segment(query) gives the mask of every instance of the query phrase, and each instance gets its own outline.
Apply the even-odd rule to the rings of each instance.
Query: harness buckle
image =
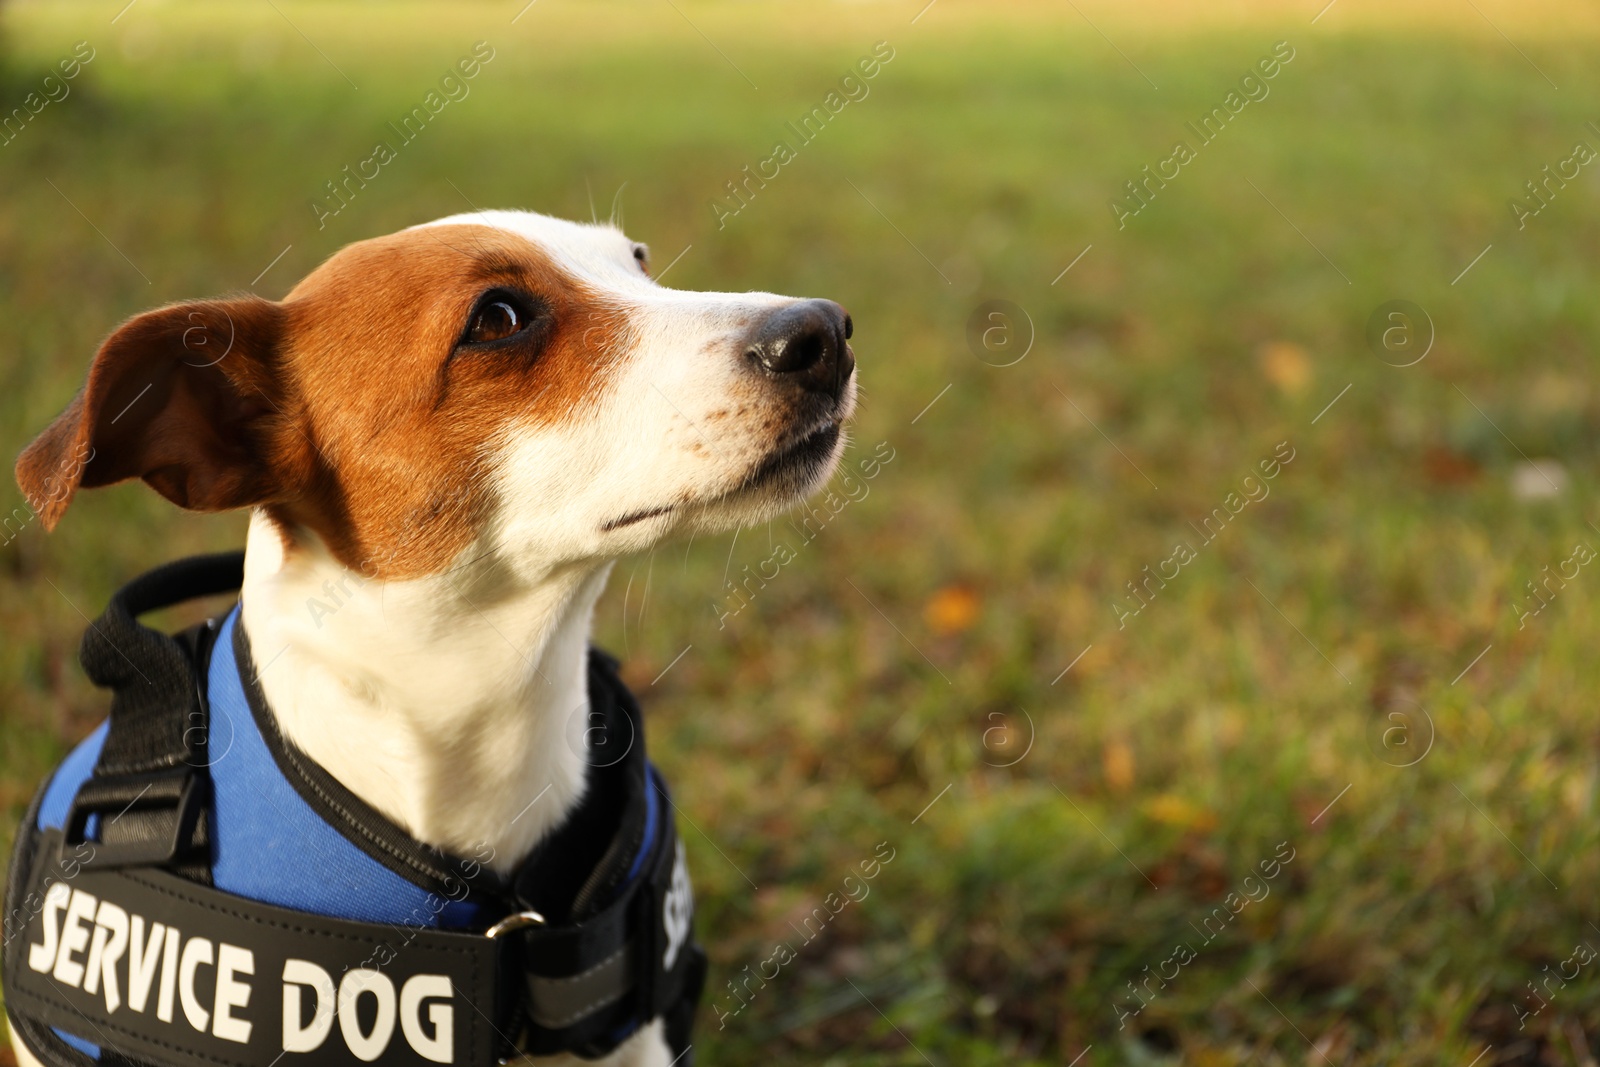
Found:
[[[509,915],[490,926],[485,932],[485,936],[491,939],[497,939],[505,934],[529,927],[546,925],[547,920],[541,913],[531,910],[526,910]]]
[[[87,843],[92,851],[87,859],[79,861],[83,867],[106,869],[130,866],[163,866],[176,861],[189,845],[203,809],[203,786],[192,767],[177,767],[160,771],[92,777],[82,786],[74,800],[63,827],[62,851]],[[98,841],[87,837],[89,819],[98,816]]]

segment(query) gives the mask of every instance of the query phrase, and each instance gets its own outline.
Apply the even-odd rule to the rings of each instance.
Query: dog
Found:
[[[508,210],[451,216],[342,248],[276,302],[249,295],[165,306],[130,318],[99,347],[81,393],[17,460],[16,478],[48,530],[56,526],[77,490],[139,478],[178,506],[197,511],[250,509],[239,614],[269,712],[286,743],[419,843],[452,855],[477,855],[492,873],[509,877],[584,799],[589,762],[582,744],[591,620],[614,561],[685,531],[720,532],[779,515],[826,482],[843,452],[857,391],[850,316],[835,302],[766,294],[667,290],[650,277],[648,251],[615,228]],[[604,1064],[666,1067],[672,1059],[656,1018],[603,1058]],[[23,1067],[40,1062],[20,1040],[15,1045]],[[534,1063],[579,1062],[563,1053]]]

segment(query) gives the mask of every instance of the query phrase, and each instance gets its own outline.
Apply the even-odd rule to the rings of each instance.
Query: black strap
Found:
[[[353,1066],[358,1060],[386,1067],[424,1067],[440,1063],[485,1066],[515,1053],[606,1055],[644,1019],[666,1017],[675,1056],[688,1051],[687,1021],[705,973],[703,957],[685,939],[674,967],[661,966],[659,926],[627,919],[653,910],[662,878],[652,877],[595,923],[498,937],[332,919],[248,901],[158,870],[36,864],[15,898],[25,906],[8,933],[3,974],[11,1013],[28,1024],[29,1046],[44,1052],[59,1042],[33,1040],[45,1026],[79,1034],[121,1058],[193,1067]],[[605,972],[610,955],[574,975],[544,976],[553,959],[587,962],[595,945],[610,946],[627,981]],[[59,832],[47,831],[36,838],[40,854],[60,855]],[[519,1041],[512,1030],[520,1002],[528,1030]]]
[[[386,1067],[429,1067],[440,1062],[488,1067],[502,1041],[496,1031],[499,949],[483,936],[331,919],[245,900],[154,868],[85,866],[70,878],[39,864],[22,897],[31,913],[4,954],[7,1009],[37,1024],[65,1029],[127,1058],[188,1067],[272,1067],[274,1063],[345,1067],[364,1061]],[[60,845],[56,831],[39,835],[44,851]]]
[[[664,823],[641,876],[633,880],[609,905],[582,921],[556,925],[534,924],[507,936],[519,952],[511,965],[526,985],[527,1033],[518,1048],[526,1053],[545,1054],[566,1050],[597,1057],[613,1049],[632,1029],[629,1024],[662,1016],[671,1019],[674,1007],[686,1002],[689,1010],[673,1053],[683,1054],[688,1048],[687,1023],[699,998],[704,976],[704,954],[691,942],[692,898],[684,852],[670,818],[670,800],[660,779],[650,770],[648,787],[660,791],[659,803]]]
[[[209,776],[204,772],[207,730],[204,670],[215,628],[205,624],[173,637],[139,624],[138,615],[188,600],[235,591],[243,581],[242,551],[181,560],[146,574],[115,593],[104,613],[84,632],[79,659],[92,682],[113,692],[107,735],[93,774],[78,792],[66,822],[63,846],[72,849],[88,840],[90,819],[99,823],[92,865],[105,869],[123,866],[175,866],[194,879],[209,882],[209,855],[205,811],[209,798]]]
[[[170,637],[138,624],[136,615],[188,599],[233,591],[242,581],[242,552],[172,563],[124,587],[85,635],[81,660],[91,679],[114,690],[108,735],[95,770],[74,801],[64,832],[37,833],[37,806],[20,833],[8,884],[4,972],[11,1011],[28,1046],[51,1067],[84,1067],[88,1063],[48,1029],[55,1025],[103,1045],[102,1067],[145,1061],[264,1067],[281,1052],[285,965],[294,959],[317,966],[333,980],[374,968],[395,986],[401,1022],[376,1063],[422,1065],[451,1045],[448,1062],[485,1067],[494,1058],[568,1051],[589,1057],[608,1054],[648,1019],[662,1017],[677,1064],[691,1065],[690,1028],[705,976],[705,956],[691,939],[692,894],[665,787],[645,758],[639,709],[608,655],[590,655],[589,697],[610,739],[627,738],[626,758],[590,769],[584,800],[507,881],[472,863],[471,891],[491,918],[538,914],[540,921],[501,923],[497,937],[338,920],[280,909],[209,889],[206,677],[214,623]],[[426,889],[462,874],[466,862],[429,849],[361,802],[280,736],[254,678],[242,626],[236,625],[240,670],[257,723],[287,777],[315,809],[360,847]],[[132,1010],[132,961],[133,915],[148,939],[157,922],[174,931],[176,960],[142,961],[161,981],[192,985],[189,1007],[222,1014],[223,1032],[196,1026],[199,1014]],[[340,1022],[335,1037],[302,1054],[316,1067],[353,1067],[360,1058]],[[379,992],[353,1000],[360,1028],[383,1023]],[[447,978],[454,998],[406,998],[407,982],[420,975],[423,987]],[[443,1037],[422,1006],[453,1004],[451,1034]],[[210,943],[211,963],[183,963],[195,937]],[[224,944],[232,965],[217,996]],[[229,1022],[235,1015],[251,1023],[249,1040]],[[249,953],[252,974],[240,978],[240,953]],[[300,996],[303,1021],[313,1020],[308,993]],[[228,1001],[247,986],[249,1004]],[[656,828],[646,826],[653,792]],[[113,1004],[112,977],[125,1000]],[[81,934],[85,945],[61,947]]]

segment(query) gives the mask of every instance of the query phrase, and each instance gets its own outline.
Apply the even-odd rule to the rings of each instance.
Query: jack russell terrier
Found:
[[[682,531],[717,532],[773,518],[825,483],[839,460],[856,393],[850,317],[831,300],[666,290],[650,278],[646,249],[614,228],[507,210],[455,216],[342,248],[278,302],[249,296],[172,305],[134,316],[102,344],[74,401],[19,457],[16,478],[47,528],[55,528],[76,490],[138,478],[184,509],[252,509],[244,555],[175,563],[128,586],[85,636],[83,660],[93,680],[115,690],[110,719],[51,776],[21,830],[7,890],[5,976],[14,1045],[23,1067],[109,1065],[487,1067],[510,1058],[660,1067],[691,1062],[688,1023],[704,977],[704,956],[690,943],[691,890],[664,783],[644,759],[638,709],[605,656],[589,648],[592,614],[614,561]],[[177,639],[142,627],[132,616],[179,598],[240,588],[238,607]]]

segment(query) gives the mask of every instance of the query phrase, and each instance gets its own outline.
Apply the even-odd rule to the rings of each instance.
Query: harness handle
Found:
[[[208,715],[205,692],[205,667],[216,628],[208,623],[173,637],[137,622],[138,615],[194,599],[238,590],[243,578],[243,552],[238,551],[178,560],[144,575],[117,591],[100,617],[85,630],[79,658],[90,681],[113,692],[107,735],[93,773],[77,793],[64,826],[63,850],[89,843],[94,846],[86,866],[104,869],[129,866],[166,866],[187,862],[180,872],[209,884],[209,843],[205,817],[211,790],[205,761]]]

